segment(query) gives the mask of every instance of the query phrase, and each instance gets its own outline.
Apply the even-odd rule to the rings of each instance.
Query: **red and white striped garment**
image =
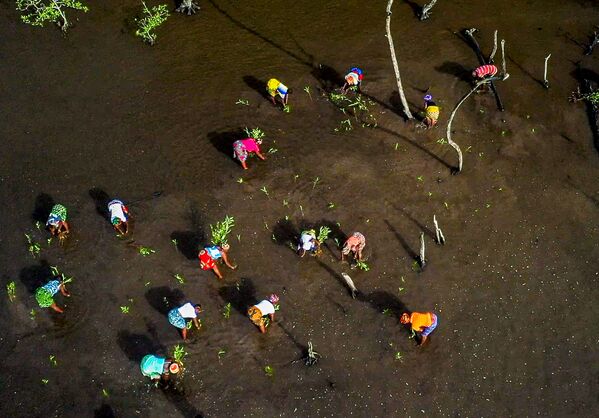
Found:
[[[486,76],[494,76],[498,71],[497,67],[494,65],[482,65],[474,70],[474,72],[477,78],[482,78]]]

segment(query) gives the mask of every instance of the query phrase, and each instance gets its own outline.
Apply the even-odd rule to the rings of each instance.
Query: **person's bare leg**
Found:
[[[422,346],[423,346],[428,339],[428,337],[426,336],[421,336],[421,339],[419,344],[417,345]]]
[[[234,266],[230,263],[227,252],[223,251],[222,252],[222,256],[223,260],[227,266],[233,270],[234,270],[238,267],[236,266]]]
[[[63,310],[59,307],[55,304],[57,303],[52,303],[52,305],[50,307],[55,311],[59,313],[63,313]]]
[[[183,340],[187,340],[187,335],[188,331],[186,326],[185,328],[182,329],[182,334]]]
[[[266,333],[266,328],[262,323],[259,327],[260,330],[262,334]]]
[[[241,164],[244,170],[247,170],[248,169],[247,165],[245,161],[241,161]]]
[[[223,277],[217,265],[214,265],[213,270],[215,274],[216,274],[218,278],[222,280],[223,278]]]

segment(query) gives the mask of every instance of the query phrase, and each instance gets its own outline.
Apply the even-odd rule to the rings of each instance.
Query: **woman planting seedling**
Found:
[[[130,216],[128,209],[120,200],[115,199],[110,201],[107,206],[110,217],[111,223],[118,234],[125,235],[128,233],[128,224]]]
[[[151,380],[157,383],[161,382],[167,382],[169,379],[171,374],[175,374],[180,373],[181,367],[173,358],[166,358],[149,354],[144,356],[140,364],[140,368],[143,375],[151,378]]]
[[[261,333],[266,333],[266,328],[274,319],[275,311],[279,310],[279,297],[275,294],[271,294],[266,301],[264,300],[253,306],[248,309],[247,314],[251,321],[260,329]]]
[[[240,162],[244,170],[248,169],[246,162],[249,153],[254,153],[262,160],[267,159],[261,154],[259,146],[262,142],[262,139],[257,139],[249,137],[241,140],[235,141],[233,145],[234,149],[234,158],[237,158]]]
[[[291,93],[291,89],[289,89],[283,84],[278,80],[273,78],[273,79],[268,80],[266,89],[269,94],[271,98],[272,103],[276,106],[276,96],[279,96],[284,107],[287,106],[289,94]]]
[[[423,313],[413,312],[409,314],[405,311],[400,318],[400,322],[405,325],[410,325],[412,330],[416,333],[420,333],[420,341],[417,345],[422,346],[426,342],[429,336],[437,326],[438,320],[437,316],[431,312]]]
[[[315,229],[310,229],[312,230],[307,230],[302,232],[300,238],[300,242],[299,242],[297,250],[300,257],[304,256],[306,252],[310,252],[312,255],[316,255],[320,245],[320,243],[317,239]]]
[[[200,261],[200,265],[203,270],[213,270],[217,277],[222,280],[223,277],[219,269],[217,264],[217,260],[222,258],[227,267],[234,270],[238,267],[232,265],[229,261],[227,252],[230,248],[229,244],[224,244],[220,246],[215,245],[206,247],[199,252],[198,257]]]
[[[59,280],[53,279],[43,286],[38,288],[35,293],[35,297],[40,307],[45,308],[51,307],[55,311],[59,313],[63,313],[63,310],[54,302],[53,296],[60,291],[61,294],[66,297],[70,297],[70,295],[67,291],[64,282]]]
[[[362,252],[366,244],[365,236],[359,232],[354,232],[345,242],[342,249],[341,261],[344,261],[344,257],[352,253],[353,257],[358,261],[362,261]]]
[[[345,78],[345,83],[342,88],[340,92],[344,93],[350,88],[355,87],[359,91],[363,77],[363,71],[357,67],[352,67],[349,71]]]
[[[428,94],[424,97],[425,117],[424,122],[427,127],[430,128],[435,126],[439,117],[440,112],[440,108],[432,100],[432,95]]]
[[[197,320],[197,315],[202,312],[201,304],[193,304],[189,302],[180,307],[172,309],[168,314],[168,319],[170,324],[182,330],[181,332],[184,340],[187,340],[187,332],[188,334],[187,321],[185,320],[191,319],[198,330],[200,329],[201,325],[198,319]]]
[[[55,204],[52,208],[51,212],[47,221],[46,226],[52,236],[57,236],[60,240],[64,239],[69,232],[70,232],[69,225],[67,221],[67,211],[66,207],[60,204]]]

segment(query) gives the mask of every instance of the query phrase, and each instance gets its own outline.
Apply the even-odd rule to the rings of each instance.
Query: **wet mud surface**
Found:
[[[484,5],[474,1],[438,2],[429,21],[422,23],[414,17],[415,2],[395,2],[392,27],[407,98],[414,110],[422,110],[421,99],[428,87],[442,109],[439,127],[425,132],[402,120],[384,29],[384,6],[355,1],[257,2],[201,1],[202,11],[192,18],[174,13],[159,31],[157,44],[150,48],[131,35],[138,2],[108,0],[91,5],[65,38],[55,28],[30,28],[20,23],[10,1],[0,1],[0,139],[0,177],[1,375],[2,415],[18,417],[245,416],[593,416],[598,406],[597,318],[599,159],[584,105],[567,101],[582,71],[597,82],[597,57],[583,57],[585,43],[599,16],[595,1],[498,1]],[[457,155],[443,141],[447,119],[455,103],[470,89],[469,73],[479,62],[458,31],[476,26],[481,47],[488,55],[495,28],[506,41],[508,80],[496,83],[507,111],[498,112],[491,94],[477,94],[465,103],[455,119],[453,138],[464,150],[464,171],[452,177]],[[155,389],[140,375],[139,360],[149,352],[168,353],[181,339],[165,317],[168,308],[188,299],[203,304],[203,331],[191,331],[185,375],[173,389]],[[373,100],[378,127],[336,132],[345,116],[324,95],[353,64],[365,68],[364,93]],[[338,241],[357,230],[367,235],[368,272],[341,264],[334,240],[329,240],[321,256],[300,258],[288,247],[304,227],[329,225]],[[230,255],[238,270],[223,268],[224,282],[199,269],[195,250],[210,238],[209,225],[227,214],[236,218]],[[64,316],[37,308],[32,292],[48,277],[52,265],[73,277],[70,300],[57,295]],[[246,172],[232,159],[230,145],[244,126],[258,126],[266,132],[267,161],[252,159]],[[35,228],[35,220],[44,221],[53,201],[68,206],[73,233],[64,246],[46,244],[46,233]],[[419,349],[397,319],[403,310],[436,311],[440,321],[427,346]],[[105,218],[101,202],[108,195],[128,202],[135,221],[130,239],[118,240]],[[245,318],[245,308],[273,291],[281,296],[281,311],[265,336]],[[263,96],[264,81],[275,76],[294,89],[289,115],[273,107]],[[428,264],[422,273],[414,264],[422,231],[426,236]],[[24,233],[30,233],[43,247],[38,259],[28,254]],[[313,367],[302,364],[309,341],[323,358]],[[442,248],[433,243],[435,214],[448,241]],[[340,273],[348,272],[361,293],[353,300]],[[549,91],[542,87],[543,58],[550,52]],[[10,304],[3,290],[15,280],[17,299]],[[157,253],[142,258],[138,245],[152,247]],[[221,315],[225,304],[231,303],[231,317]],[[272,378],[263,373],[266,365],[275,369]],[[186,284],[178,283],[173,274],[185,275]],[[249,99],[249,106],[234,104],[240,99]]]

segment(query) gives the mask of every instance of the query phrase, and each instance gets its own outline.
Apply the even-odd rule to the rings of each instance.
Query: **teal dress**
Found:
[[[152,379],[159,379],[162,375],[164,371],[164,367],[166,360],[165,358],[152,355],[147,355],[143,357],[140,365],[141,371],[143,375],[151,378]]]

